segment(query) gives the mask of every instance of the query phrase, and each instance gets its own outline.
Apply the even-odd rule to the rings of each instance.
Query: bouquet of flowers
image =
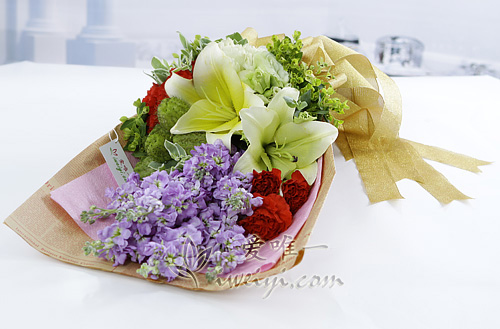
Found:
[[[184,48],[173,64],[154,57],[152,77],[155,82],[145,98],[136,102],[137,116],[122,119],[121,129],[127,142],[125,149],[140,159],[122,187],[106,191],[111,201],[106,208],[93,207],[80,215],[83,222],[93,223],[97,218],[115,216],[113,223],[97,233],[100,239],[87,243],[85,251],[120,265],[130,260],[142,264],[138,272],[146,278],[172,280],[180,276],[194,276],[194,272],[204,271],[209,283],[222,274],[227,274],[246,261],[250,243],[267,242],[277,238],[292,225],[294,215],[307,200],[310,187],[317,178],[318,160],[337,138],[337,128],[328,122],[332,120],[331,111],[342,112],[346,104],[331,96],[334,91],[319,78],[332,78],[323,63],[318,62],[317,68],[301,64],[299,32],[280,41],[276,36],[266,48],[255,48],[239,32],[216,41],[199,36],[191,43],[180,35]]]
[[[397,134],[401,117],[398,90],[389,78],[375,68],[362,56],[324,37],[300,39],[298,31],[291,38],[280,34],[260,39],[252,28],[214,41],[197,35],[192,42],[179,35],[183,48],[172,63],[155,57],[152,61],[152,86],[145,97],[135,102],[136,116],[121,118],[121,124],[115,127],[116,140],[104,136],[83,151],[7,219],[6,223],[41,252],[70,263],[168,283],[190,289],[218,290],[232,287],[217,284],[217,278],[245,276],[243,283],[264,278],[295,266],[302,259],[303,250],[333,179],[334,171],[331,144],[338,138],[337,144],[347,160],[354,157],[371,201],[375,202],[400,197],[394,182],[403,178],[411,178],[417,181],[440,201],[466,198],[441,176],[421,163],[420,153],[443,158],[434,148],[400,139]],[[44,226],[49,233],[42,240],[34,232]],[[465,162],[464,156],[448,153],[457,163]],[[467,160],[472,170],[484,162]],[[36,220],[32,218],[33,211],[39,212]],[[378,90],[384,89],[385,100]]]

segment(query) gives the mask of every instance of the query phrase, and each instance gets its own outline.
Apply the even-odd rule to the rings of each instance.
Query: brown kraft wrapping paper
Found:
[[[18,234],[35,249],[49,256],[67,263],[144,279],[137,271],[139,264],[130,262],[122,266],[113,267],[111,262],[91,256],[85,256],[82,248],[90,238],[81,229],[61,206],[51,199],[50,192],[86,173],[103,164],[104,160],[98,148],[110,141],[107,133],[82,151],[50,179],[3,222]],[[261,273],[249,275],[237,284],[229,280],[209,283],[205,278],[204,274],[195,273],[196,279],[179,277],[170,282],[163,280],[148,280],[154,282],[167,284],[187,289],[212,291],[223,290],[255,280],[260,280],[287,270],[300,263],[304,253],[304,249],[329,190],[335,173],[332,148],[330,146],[323,157],[323,169],[321,183],[317,198],[306,222],[294,240],[294,249],[297,255],[288,255],[280,259],[273,268]],[[124,145],[123,136],[118,124],[115,130],[119,132],[120,144]]]

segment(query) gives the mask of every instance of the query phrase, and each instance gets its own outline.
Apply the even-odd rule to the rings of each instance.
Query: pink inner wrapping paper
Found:
[[[110,200],[103,195],[107,187],[117,189],[117,184],[107,164],[104,164],[51,192],[51,198],[65,209],[70,216],[89,237],[94,240],[98,240],[98,231],[109,225],[114,221],[113,217],[106,219],[98,220],[92,225],[81,222],[80,217],[81,212],[87,210],[93,205],[98,207],[105,208]],[[306,202],[296,213],[293,217],[292,225],[284,232],[274,239],[263,244],[256,252],[258,257],[254,257],[241,264],[234,270],[225,276],[247,275],[266,271],[273,267],[280,258],[288,245],[295,238],[307,219],[311,211],[317,196],[321,183],[323,156],[318,161],[318,174]],[[135,164],[138,160],[127,154],[132,163]]]
[[[61,206],[71,217],[84,232],[93,240],[98,240],[98,236],[97,232],[110,225],[114,221],[113,217],[98,220],[92,225],[84,223],[80,220],[80,215],[82,211],[89,210],[90,206],[94,205],[100,208],[106,208],[110,200],[103,195],[107,187],[116,189],[118,186],[114,177],[107,164],[105,163],[98,167],[66,184],[51,192],[51,198]],[[139,160],[133,156],[131,152],[125,152],[125,153],[133,167]]]
[[[84,223],[80,220],[80,214],[85,210],[89,210],[90,206],[94,205],[100,208],[106,208],[110,200],[103,195],[107,187],[116,189],[118,186],[107,164],[104,164],[70,182],[51,192],[51,198],[66,210],[66,211],[85,233],[93,240],[98,240],[97,232],[108,226],[114,221],[113,217],[98,220],[92,225]]]

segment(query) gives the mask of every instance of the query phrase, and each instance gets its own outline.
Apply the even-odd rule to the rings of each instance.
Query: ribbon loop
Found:
[[[366,57],[324,36],[303,38],[303,60],[307,65],[312,65],[321,60],[328,64],[336,78],[328,81],[336,91],[335,97],[347,102],[350,108],[343,114],[334,114],[335,118],[343,121],[336,143],[346,160],[354,159],[370,201],[375,202],[403,198],[399,192],[396,182],[402,179],[410,179],[418,183],[440,202],[448,203],[454,200],[462,200],[470,198],[458,190],[441,174],[426,162],[423,157],[473,172],[480,172],[478,166],[488,164],[488,162],[399,138],[399,131],[402,118],[401,96],[394,81],[370,63]],[[255,45],[264,44],[269,38],[258,38],[252,29],[249,34],[254,38],[250,42]]]

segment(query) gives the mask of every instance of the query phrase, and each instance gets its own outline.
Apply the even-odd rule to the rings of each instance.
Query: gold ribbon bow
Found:
[[[448,203],[454,200],[470,199],[453,186],[444,176],[422,159],[425,158],[473,172],[480,172],[478,166],[490,163],[456,153],[406,140],[399,137],[399,131],[402,115],[401,97],[394,81],[370,63],[366,57],[324,36],[303,38],[303,61],[308,64],[314,64],[321,60],[331,66],[335,78],[328,82],[338,91],[335,95],[342,101],[346,101],[350,108],[343,114],[334,114],[335,118],[344,121],[339,130],[339,136],[336,143],[346,160],[354,159],[370,201],[375,202],[402,198],[395,182],[407,178],[417,182],[440,202]],[[271,37],[258,38],[255,30],[247,29],[241,34],[253,45],[258,46],[265,45],[271,41]]]

